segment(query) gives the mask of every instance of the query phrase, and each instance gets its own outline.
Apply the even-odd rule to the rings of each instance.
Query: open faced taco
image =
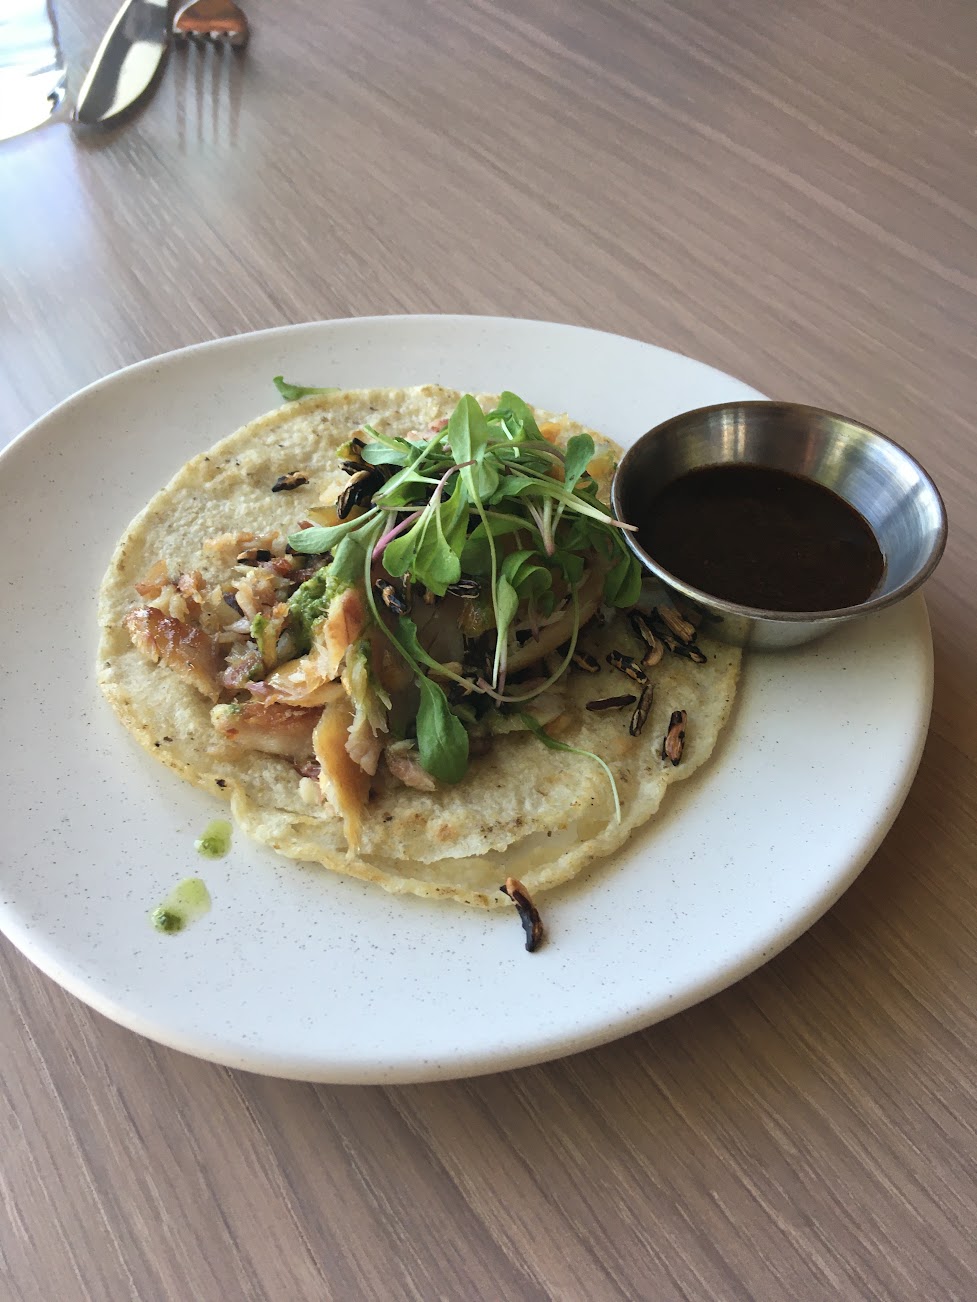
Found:
[[[694,611],[679,612],[642,593],[642,575],[604,501],[619,448],[567,418],[532,410],[513,394],[479,398],[425,385],[403,390],[311,391],[243,428],[187,464],[133,522],[118,546],[100,591],[99,685],[124,724],[154,756],[230,804],[236,821],[248,834],[282,853],[376,882],[387,889],[486,905],[507,902],[499,884],[512,875],[534,892],[565,882],[595,857],[612,852],[657,810],[669,782],[688,776],[708,757],[731,707],[740,653],[698,634]]]

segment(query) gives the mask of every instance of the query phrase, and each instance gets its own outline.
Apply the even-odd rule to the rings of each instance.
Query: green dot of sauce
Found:
[[[155,929],[165,934],[176,934],[205,914],[211,906],[211,898],[205,883],[199,878],[187,878],[177,884],[163,902],[150,912],[150,921]]]
[[[202,856],[214,859],[222,857],[227,854],[230,848],[232,829],[229,822],[222,820],[214,820],[206,828],[203,833],[195,842],[195,848]]]
[[[185,925],[185,919],[178,913],[161,905],[152,911],[151,922],[157,930],[166,933],[172,933],[182,930]]]

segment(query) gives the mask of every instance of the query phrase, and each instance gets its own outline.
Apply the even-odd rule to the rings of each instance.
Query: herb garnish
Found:
[[[546,733],[543,727],[530,715],[523,713],[520,717],[530,731],[550,749],[576,754],[592,759],[604,769],[610,783],[614,804],[616,821],[620,823],[621,815],[620,802],[616,782],[611,770],[604,760],[596,753],[564,743]]]
[[[416,724],[419,758],[424,769],[443,782],[459,782],[468,763],[468,734],[440,682],[459,682],[471,696],[487,696],[500,705],[525,701],[548,689],[567,669],[576,647],[580,613],[579,588],[595,571],[602,577],[604,602],[623,608],[633,605],[640,593],[641,567],[623,539],[624,526],[598,498],[598,485],[587,469],[596,451],[590,435],[576,433],[562,450],[544,438],[529,407],[516,394],[505,392],[495,410],[484,414],[472,395],[462,397],[445,428],[426,439],[408,439],[363,426],[358,454],[366,465],[383,466],[388,474],[354,518],[326,527],[312,526],[288,537],[289,547],[301,554],[335,553],[328,570],[342,569],[344,582],[361,581],[372,617],[413,672],[421,695]],[[396,580],[407,576],[438,599],[462,579],[477,580],[484,597],[479,606],[485,632],[494,635],[494,647],[481,675],[463,675],[431,656],[420,643],[415,623],[405,615],[395,619],[375,601],[374,580],[385,575]],[[559,617],[572,617],[572,631],[558,671],[528,690],[506,692],[507,661],[512,633],[534,636]],[[275,382],[285,398],[319,391],[284,384],[279,376]],[[528,716],[523,716],[532,731],[560,749],[572,749],[549,739]]]
[[[292,401],[313,395],[335,392],[337,387],[312,387],[300,386],[284,381],[283,376],[279,375],[273,378],[273,382],[282,398],[286,401]]]

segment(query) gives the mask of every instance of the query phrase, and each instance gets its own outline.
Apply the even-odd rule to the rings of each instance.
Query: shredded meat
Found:
[[[212,615],[212,595],[199,571],[181,573],[176,579],[169,576],[165,562],[161,558],[149,571],[143,579],[134,585],[136,591],[148,605],[175,619],[184,623],[203,626],[206,632],[219,631]],[[201,619],[206,608],[207,619]]]
[[[243,689],[251,679],[253,674],[262,667],[263,662],[260,652],[253,646],[233,649],[227,659],[227,666],[221,676],[221,682],[226,689],[234,693]]]
[[[433,791],[437,788],[434,778],[421,767],[416,746],[410,740],[388,744],[383,752],[387,767],[391,774],[406,786],[423,791]]]
[[[146,575],[144,579],[134,585],[137,593],[147,601],[156,600],[161,594],[164,588],[170,584],[166,563],[161,559],[154,565]]]
[[[300,563],[295,556],[285,555],[268,561],[260,562],[259,567],[268,569],[277,575],[284,578],[292,578],[300,567]]]
[[[325,651],[325,677],[335,679],[339,674],[347,649],[361,637],[367,622],[367,612],[362,595],[357,588],[351,587],[337,594],[331,601],[323,621],[318,627],[318,638]]]
[[[189,613],[194,622],[198,621],[201,610],[207,600],[208,594],[203,578],[199,571],[180,574],[176,582],[177,591],[183,596]]]
[[[320,786],[327,801],[343,819],[350,854],[358,849],[360,838],[362,813],[369,795],[370,777],[347,753],[346,742],[349,728],[353,720],[353,709],[344,694],[343,699],[325,705],[313,736],[314,754],[321,765]]]
[[[263,682],[249,683],[246,688],[256,697],[269,703],[278,702],[302,707],[321,706],[344,695],[342,685],[337,681],[325,679],[317,658],[313,656],[306,656],[285,663],[269,674]]]
[[[211,720],[216,732],[241,747],[304,762],[311,760],[313,753],[313,733],[319,718],[319,710],[250,701],[242,705],[218,705],[211,712]]]
[[[235,594],[238,604],[250,622],[259,614],[269,617],[279,598],[282,581],[276,573],[267,569],[254,568],[248,571],[244,578],[238,583]]]
[[[375,639],[364,638],[347,651],[342,676],[342,684],[354,708],[354,715],[345,745],[349,756],[371,776],[375,774],[384,742],[379,735],[388,733],[388,711],[392,700],[371,673],[372,658],[377,654]]]
[[[210,700],[216,701],[220,693],[219,676],[221,669],[221,662],[213,639],[197,626],[188,624],[151,606],[144,606],[131,609],[124,618],[124,624],[137,650],[154,663],[163,663]]]

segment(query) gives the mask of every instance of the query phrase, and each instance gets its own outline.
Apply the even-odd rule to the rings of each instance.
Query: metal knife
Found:
[[[86,125],[103,125],[135,104],[151,85],[169,46],[168,0],[126,0],[103,39],[78,95],[73,119]]]

